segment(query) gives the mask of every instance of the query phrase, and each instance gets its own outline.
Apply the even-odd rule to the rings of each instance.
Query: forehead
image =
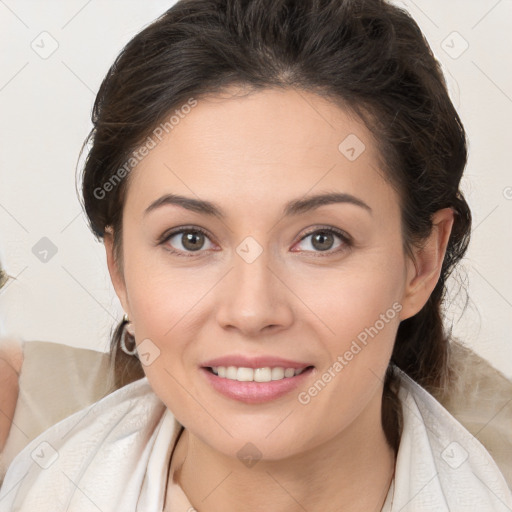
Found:
[[[194,106],[173,117],[173,124],[168,124],[159,140],[155,137],[156,144],[132,171],[127,203],[140,210],[164,193],[177,193],[241,206],[262,205],[262,201],[286,202],[290,199],[319,191],[334,190],[355,195],[366,195],[389,199],[393,194],[379,167],[379,156],[374,139],[363,123],[355,116],[328,100],[311,92],[292,90],[268,89],[249,93],[228,93],[199,99]]]

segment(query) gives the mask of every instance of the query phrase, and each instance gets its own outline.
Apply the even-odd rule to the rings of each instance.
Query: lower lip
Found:
[[[200,369],[214,389],[225,396],[232,399],[249,404],[255,404],[269,402],[287,394],[302,384],[309,376],[313,371],[315,367],[310,367],[299,375],[269,382],[239,381],[220,377],[203,367]]]

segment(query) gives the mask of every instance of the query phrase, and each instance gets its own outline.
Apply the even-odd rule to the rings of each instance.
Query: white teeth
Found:
[[[233,380],[244,381],[249,382],[253,381],[258,382],[268,382],[285,378],[289,378],[298,375],[303,372],[305,368],[299,369],[279,367],[266,367],[254,369],[245,367],[240,367],[230,366],[226,367],[222,366],[212,367],[213,373],[221,377]]]
[[[237,370],[236,376],[236,380],[241,381],[253,381],[254,379],[254,370],[250,368],[239,367]]]
[[[285,372],[284,368],[280,367],[276,367],[271,369],[271,379],[274,380],[279,380],[283,378],[284,378]]]
[[[295,373],[295,370],[292,368],[286,368],[285,371],[284,375],[286,378],[293,377]]]
[[[237,368],[233,366],[229,366],[226,370],[226,378],[233,380],[237,380]]]
[[[272,380],[272,378],[271,369],[267,367],[263,368],[259,368],[254,370],[254,381],[259,382],[268,382]]]

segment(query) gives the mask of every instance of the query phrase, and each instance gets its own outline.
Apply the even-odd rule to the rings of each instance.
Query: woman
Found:
[[[441,306],[447,277],[468,248],[471,214],[458,185],[466,162],[465,134],[437,64],[417,25],[404,11],[378,0],[352,1],[189,0],[179,2],[127,44],[101,84],[93,114],[94,128],[82,183],[84,206],[95,235],[104,241],[111,279],[128,318],[119,325],[112,346],[120,378],[140,378],[46,431],[26,447],[10,467],[0,494],[0,510],[201,510],[323,510],[368,511],[511,510],[512,495],[490,454],[428,393],[451,386],[449,338],[442,324]]]

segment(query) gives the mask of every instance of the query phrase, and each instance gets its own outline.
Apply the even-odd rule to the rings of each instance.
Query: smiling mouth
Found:
[[[255,369],[246,367],[224,366],[216,366],[214,367],[205,367],[206,370],[220,378],[243,382],[259,382],[263,383],[292,378],[313,368],[313,366],[306,366],[302,368],[268,367],[257,368]]]

